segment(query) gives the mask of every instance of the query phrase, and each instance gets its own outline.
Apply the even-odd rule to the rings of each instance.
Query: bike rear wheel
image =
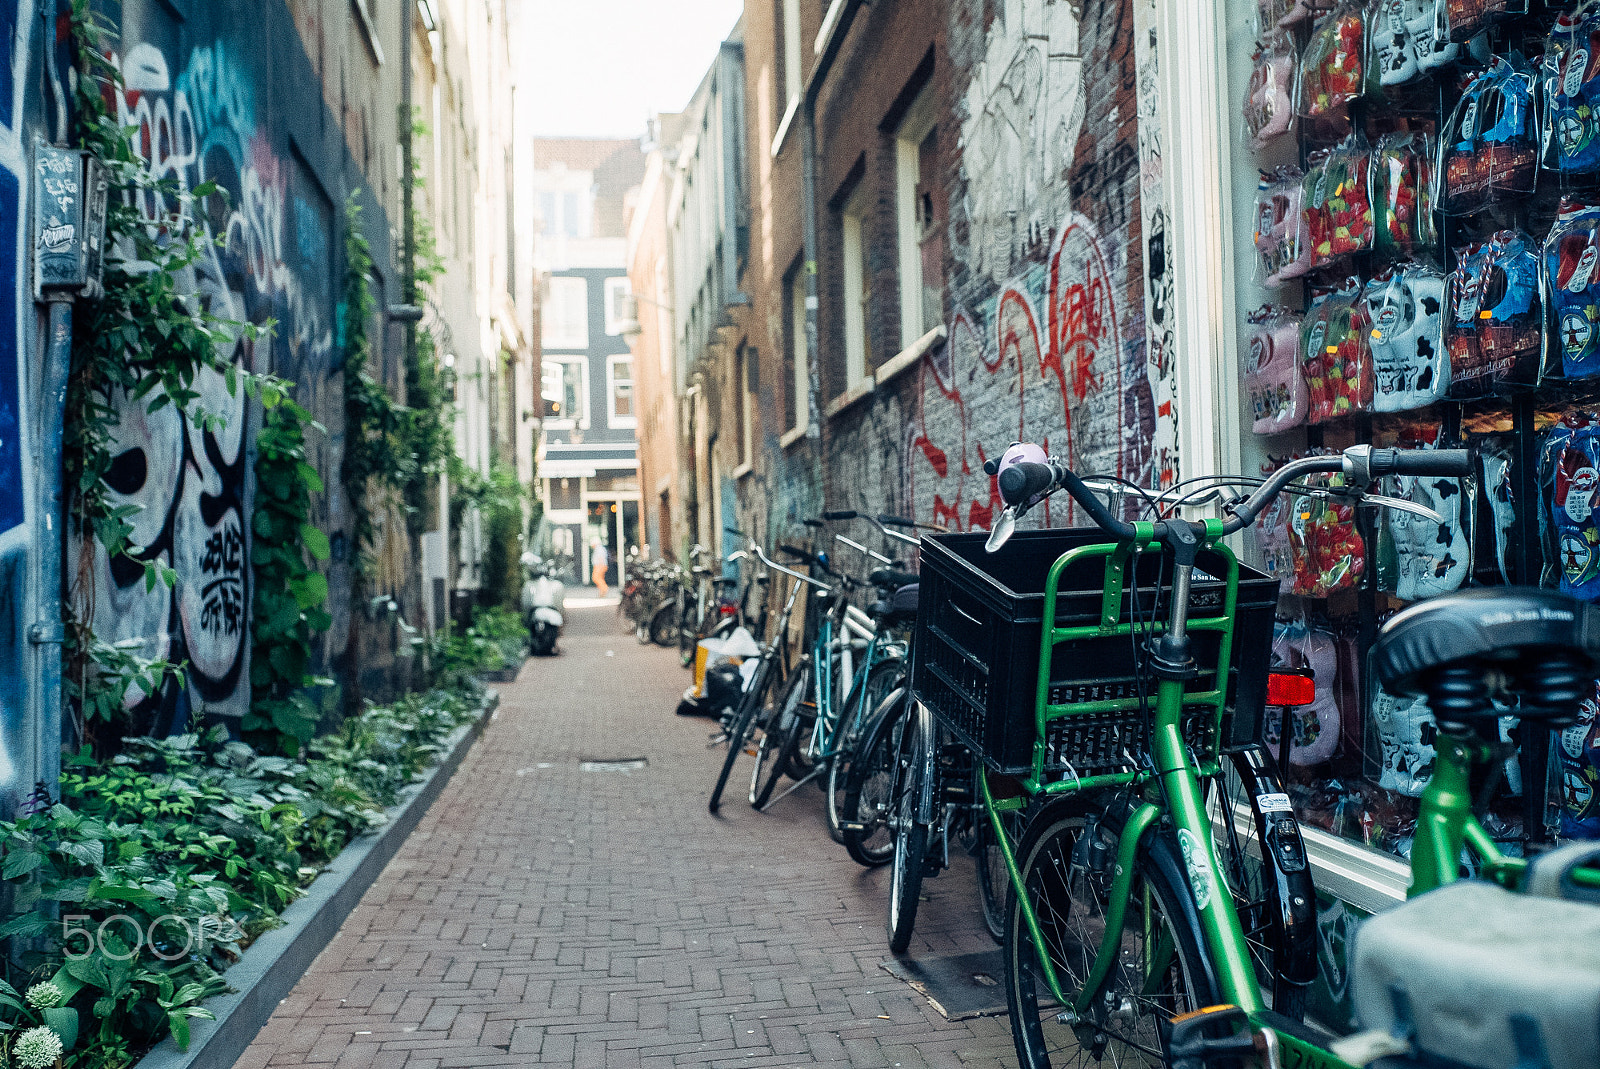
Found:
[[[894,796],[895,851],[891,869],[887,930],[890,949],[895,953],[903,953],[909,945],[918,910],[932,823],[921,814],[921,799],[932,762],[933,726],[931,713],[918,702],[909,710],[900,739],[897,780]]]
[[[841,736],[830,744],[833,751],[828,771],[826,808],[830,834],[836,842],[847,845],[848,837],[841,824],[857,819],[847,814],[851,768],[857,760],[876,715],[886,697],[903,683],[904,670],[899,657],[888,657],[874,664],[863,686],[863,693],[852,698],[846,721],[838,730]]]
[[[765,705],[765,692],[771,684],[772,660],[764,655],[748,688],[743,693],[730,722],[727,741],[728,749],[708,803],[709,812],[716,813],[729,778],[741,752],[749,751],[753,757],[755,751],[751,744],[753,736],[759,725],[759,716]]]
[[[811,668],[809,662],[803,662],[791,676],[771,716],[756,753],[749,798],[751,805],[758,810],[763,809],[771,798],[777,784],[787,771],[800,740],[803,725],[809,722],[804,715],[804,707],[811,688]]]
[[[1004,943],[1006,916],[1011,880],[991,819],[986,811],[980,810],[975,818],[979,823],[976,849],[974,853],[981,896],[985,926],[996,943]],[[1025,822],[1022,810],[1008,810],[998,813],[1009,840],[1014,846],[1019,843]]]
[[[1038,954],[1016,893],[1010,898],[1004,950],[1008,1004],[1018,1059],[1023,1069],[1096,1066],[1165,1067],[1165,1036],[1172,1017],[1218,1002],[1204,965],[1202,945],[1175,844],[1148,839],[1136,863],[1117,960],[1100,991],[1076,1025],[1061,1022],[1060,1016],[1070,1008],[1055,1001],[1040,968]],[[1039,815],[1030,827],[1019,852],[1022,884],[1036,915],[1043,944],[1068,1002],[1078,998],[1106,929],[1106,910],[1117,851],[1117,829],[1098,812],[1071,811],[1065,805]],[[1155,863],[1152,852],[1164,851],[1163,863]]]
[[[896,778],[899,738],[909,700],[907,691],[902,688],[890,692],[882,701],[870,721],[850,763],[843,797],[838,800],[841,821],[864,825],[864,831],[844,833],[843,843],[852,858],[862,866],[875,867],[888,863],[895,855],[896,837],[890,823]],[[839,797],[837,791],[830,790],[830,802]]]
[[[675,604],[669,602],[658,607],[650,618],[648,625],[649,640],[659,646],[670,648],[674,645],[677,637],[678,609]]]

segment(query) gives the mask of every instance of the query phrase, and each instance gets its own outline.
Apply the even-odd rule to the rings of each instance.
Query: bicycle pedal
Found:
[[[865,834],[868,830],[869,826],[863,822],[843,821],[839,821],[838,825],[839,831],[849,834]]]
[[[1256,1052],[1256,1044],[1247,1014],[1239,1007],[1228,1003],[1203,1008],[1172,1018],[1168,1048],[1172,1069],[1206,1069],[1214,1065],[1224,1064],[1221,1059],[1242,1057]]]

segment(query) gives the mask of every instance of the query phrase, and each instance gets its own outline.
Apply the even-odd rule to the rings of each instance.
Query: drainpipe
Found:
[[[808,421],[806,435],[814,444],[819,465],[825,460],[825,444],[822,438],[820,352],[818,331],[817,234],[815,104],[822,85],[864,0],[833,0],[824,22],[823,37],[817,50],[817,62],[803,89],[800,111],[802,167],[802,238],[804,246],[805,326],[808,373]],[[825,499],[825,477],[815,488],[814,509],[820,509]]]

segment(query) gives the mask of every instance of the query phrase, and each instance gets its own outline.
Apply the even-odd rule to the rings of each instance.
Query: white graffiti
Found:
[[[1174,325],[1176,316],[1174,259],[1167,225],[1160,107],[1158,17],[1155,0],[1134,0],[1135,57],[1138,85],[1138,146],[1140,177],[1140,207],[1144,250],[1145,319],[1148,369],[1155,408],[1155,434],[1150,446],[1151,470],[1148,485],[1168,486],[1178,479],[1177,411],[1176,406],[1177,357]]]

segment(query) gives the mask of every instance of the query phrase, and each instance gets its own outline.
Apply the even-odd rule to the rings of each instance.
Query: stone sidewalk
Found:
[[[947,1022],[924,999],[878,967],[888,955],[883,928],[888,870],[864,871],[827,837],[820,794],[808,786],[759,815],[742,801],[750,766],[740,766],[718,818],[704,808],[722,751],[706,751],[708,721],[676,718],[672,711],[687,680],[672,651],[638,646],[609,607],[571,610],[561,657],[528,662],[516,683],[501,685],[502,703],[485,733],[401,851],[236,1066],[326,1065],[341,1069],[419,1069],[546,1064],[588,1067],[743,1066],[1010,1066],[1015,1060],[1004,1017]],[[971,863],[962,857],[938,879],[927,881],[911,956],[972,952],[993,947],[982,926]],[[633,771],[584,770],[583,761],[637,758],[649,764]]]

